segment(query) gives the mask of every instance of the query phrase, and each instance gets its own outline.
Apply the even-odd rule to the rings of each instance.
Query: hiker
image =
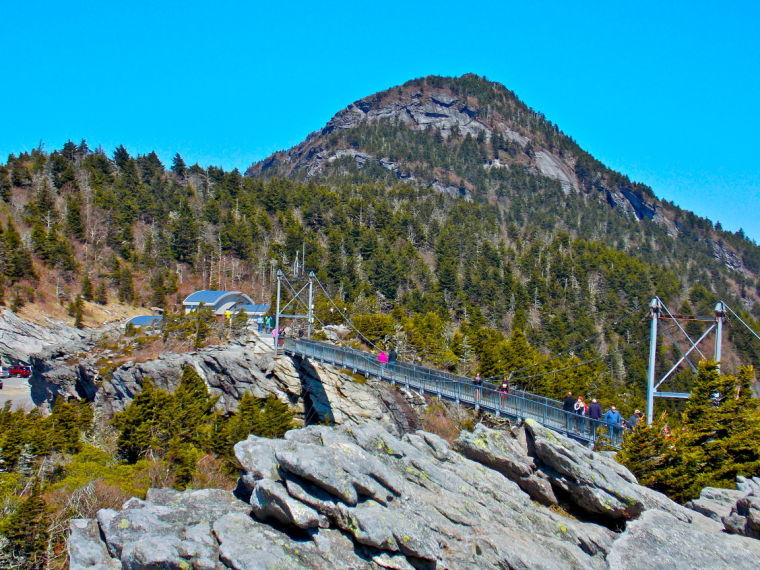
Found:
[[[389,368],[394,365],[397,359],[397,352],[395,348],[396,347],[392,347],[389,353],[388,358],[388,362]]]
[[[581,417],[586,415],[586,405],[582,396],[579,395],[573,406],[574,415],[579,416],[576,420],[576,431],[580,432],[584,422]]]
[[[614,405],[604,414],[604,421],[607,423],[610,434],[611,440],[616,441],[619,431],[619,427],[621,423],[621,416],[617,409]]]
[[[258,315],[256,319],[257,326],[257,330],[260,334],[263,330],[264,324],[264,319],[262,315]]]
[[[480,399],[480,386],[482,385],[482,381],[481,377],[479,373],[477,373],[473,381],[474,388],[475,400],[477,403]]]
[[[566,429],[569,429],[570,417],[574,410],[575,398],[574,400],[572,392],[568,391],[566,396],[563,401],[563,410],[565,413],[566,425]]]
[[[589,405],[588,411],[588,415],[591,419],[595,420],[599,420],[602,415],[602,410],[599,404],[596,399],[592,399],[591,403]]]
[[[641,420],[643,415],[641,411],[636,409],[633,415],[630,416],[627,421],[628,430],[632,430],[638,426]]]
[[[503,409],[506,397],[509,393],[509,383],[507,378],[505,377],[502,382],[499,389],[500,395],[500,400],[501,406]]]
[[[380,350],[378,354],[377,359],[380,364],[381,372],[381,374],[383,374],[385,367],[389,360],[389,358],[387,354],[384,350]]]

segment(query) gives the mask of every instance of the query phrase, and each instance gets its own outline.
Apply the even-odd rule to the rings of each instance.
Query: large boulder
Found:
[[[167,489],[151,489],[145,501],[130,499],[120,511],[105,509],[98,512],[97,521],[111,557],[119,561],[125,568],[175,568],[188,567],[191,561],[193,568],[214,569],[218,567],[218,543],[212,532],[212,526],[216,520],[231,513],[249,514],[252,508],[236,498],[230,492],[212,489],[189,491],[183,493]],[[72,555],[72,564],[82,565],[82,560]]]
[[[697,516],[658,493],[638,485],[634,476],[611,456],[594,452],[574,440],[552,431],[528,419],[522,428],[496,432],[479,424],[472,433],[463,432],[453,446],[467,457],[498,471],[514,482],[535,500],[543,504],[568,506],[575,512],[597,517],[612,524],[636,518],[646,509],[657,508],[667,511],[685,522],[691,522]]]
[[[723,518],[723,522],[727,532],[757,539],[760,539],[760,496],[753,493],[737,500],[736,504],[732,507],[730,513]]]
[[[739,499],[746,495],[745,492],[733,489],[727,489],[711,487],[706,487],[701,492],[699,498],[688,502],[685,506],[714,520],[720,522],[730,514],[731,510]]]
[[[565,450],[536,451],[549,436],[534,428],[499,433],[481,426],[452,446],[436,435],[419,431],[399,437],[375,424],[337,426],[312,426],[288,432],[284,438],[273,440],[251,436],[235,446],[236,456],[244,472],[235,495],[220,490],[190,491],[151,490],[145,500],[130,499],[120,511],[105,509],[97,513],[97,533],[90,522],[86,546],[70,547],[75,568],[94,562],[104,568],[116,561],[130,568],[450,568],[596,568],[622,567],[630,556],[633,567],[662,560],[677,568],[709,563],[709,546],[691,547],[713,539],[730,551],[715,559],[736,568],[750,567],[756,560],[756,540],[719,533],[718,524],[690,510],[695,522],[661,510],[660,506],[680,515],[679,507],[654,491],[644,492],[625,470],[604,463],[612,460],[563,441],[552,442]],[[586,487],[588,497],[597,493],[610,503],[629,493],[640,507],[639,516],[619,505],[619,518],[604,518],[592,509],[583,510],[578,498],[572,517],[555,504],[548,506],[534,500],[520,484],[525,477],[546,480],[564,506],[573,486]],[[603,465],[598,488],[594,488],[594,478],[581,464]],[[676,528],[675,540],[666,541],[663,528]],[[638,540],[644,553],[630,554]],[[651,544],[654,559],[643,549]]]
[[[685,523],[669,514],[655,509],[646,512],[637,520],[629,523],[626,529],[614,543],[607,559],[610,568],[625,570],[648,570],[654,567],[674,569],[733,569],[756,568],[760,555],[760,544],[751,540],[714,532],[708,532],[697,526]]]
[[[760,477],[754,477],[746,478],[743,476],[737,476],[736,481],[736,486],[737,490],[741,491],[745,494],[749,494],[752,493],[756,495],[760,496]]]

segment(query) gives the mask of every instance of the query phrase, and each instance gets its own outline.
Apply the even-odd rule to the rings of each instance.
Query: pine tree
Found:
[[[35,569],[45,568],[48,539],[48,515],[45,503],[41,495],[40,485],[37,481],[33,486],[30,496],[23,500],[10,516],[4,526],[4,532],[15,557],[24,560],[24,568]]]
[[[98,285],[95,295],[95,302],[101,305],[105,305],[108,304],[108,295],[107,286],[105,281],[101,280]]]
[[[74,326],[77,328],[82,328],[83,324],[83,300],[81,295],[77,295],[77,296],[74,302],[75,306],[74,311]]]
[[[172,415],[174,419],[174,431],[183,441],[195,443],[202,447],[207,434],[202,427],[213,413],[218,397],[214,397],[209,394],[207,386],[194,367],[186,364],[183,368],[179,384],[173,395],[174,399],[174,411]]]
[[[85,228],[82,210],[82,201],[79,194],[74,194],[67,197],[66,202],[66,216],[65,221],[67,233],[76,239],[83,240],[85,236]]]
[[[679,429],[673,431],[672,439],[662,436],[662,426],[635,430],[625,441],[619,458],[646,484],[667,494],[675,500],[683,502],[698,496],[704,487],[711,486],[732,488],[737,475],[754,476],[760,474],[760,411],[751,399],[750,379],[755,375],[751,367],[743,367],[737,376],[719,374],[716,362],[701,362]]]
[[[176,153],[173,159],[172,164],[172,170],[178,177],[183,178],[186,176],[187,168],[185,162],[179,153]]]
[[[126,266],[121,266],[117,272],[117,289],[119,301],[123,303],[133,303],[135,300],[135,293],[131,269]]]
[[[172,396],[165,391],[157,389],[150,380],[145,380],[140,393],[136,395],[124,411],[114,415],[113,424],[118,432],[117,443],[118,451],[123,458],[132,463],[151,453],[158,454],[164,453],[173,434],[170,427],[173,422],[172,413],[174,409]]]
[[[89,301],[93,301],[93,289],[91,281],[88,273],[84,272],[82,279],[81,286],[81,296],[84,300]]]

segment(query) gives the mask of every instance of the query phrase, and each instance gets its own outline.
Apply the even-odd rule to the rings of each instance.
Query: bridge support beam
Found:
[[[650,303],[650,317],[651,321],[650,330],[650,340],[647,385],[647,406],[646,419],[648,424],[653,423],[654,409],[655,373],[657,342],[657,330],[660,307],[660,303],[658,298],[653,298]]]
[[[715,346],[714,359],[717,364],[717,370],[720,372],[721,361],[722,357],[722,337],[723,323],[726,313],[726,308],[723,302],[718,302],[715,307],[715,318],[717,326],[715,336]]]

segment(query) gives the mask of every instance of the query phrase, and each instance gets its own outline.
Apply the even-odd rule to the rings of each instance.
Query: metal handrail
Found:
[[[521,390],[513,390],[503,394],[496,389],[486,386],[475,386],[471,379],[405,362],[381,363],[372,355],[360,350],[309,340],[285,338],[283,349],[290,354],[311,358],[380,379],[441,398],[519,420],[532,419],[548,428],[562,433],[585,443],[593,443],[601,433],[608,432],[613,445],[619,446],[623,430],[622,426],[608,426],[605,422],[564,411],[558,401]]]

